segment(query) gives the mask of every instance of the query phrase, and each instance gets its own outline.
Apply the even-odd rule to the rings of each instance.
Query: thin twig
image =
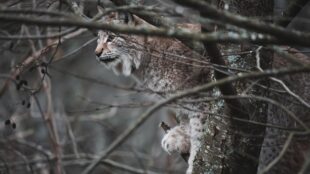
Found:
[[[309,108],[310,108],[310,104],[309,104],[303,99],[298,95],[294,93],[294,92],[290,90],[288,86],[281,80],[273,77],[268,78],[278,83],[283,87],[286,92],[296,99],[302,104],[306,107]],[[262,48],[262,46],[261,46],[256,49],[256,61],[257,67],[260,71],[264,71],[263,70],[260,65],[260,51]],[[288,59],[299,65],[301,65],[304,63],[299,62],[297,58],[291,55],[289,56],[283,56],[286,57],[290,57]],[[277,52],[280,53],[280,50],[277,49]],[[288,54],[290,53],[285,53]],[[283,55],[282,53],[281,55]]]
[[[84,28],[93,29],[98,29],[111,31],[119,33],[140,35],[172,37],[180,39],[194,40],[199,41],[218,42],[220,43],[225,42],[225,43],[229,42],[234,43],[247,42],[259,44],[267,43],[272,44],[288,44],[293,41],[275,39],[268,35],[259,34],[251,33],[247,33],[239,34],[235,32],[221,32],[221,31],[210,33],[202,33],[192,32],[185,30],[180,29],[145,27],[136,27],[128,26],[120,24],[111,24],[95,22],[91,21],[87,21],[79,19],[74,20],[70,20],[62,18],[58,19],[49,19],[49,20],[38,18],[32,18],[20,16],[14,16],[0,15],[0,20],[13,22],[11,21],[27,24],[34,24],[42,26],[63,26]],[[306,34],[304,39],[303,37],[303,41],[295,41],[294,39],[294,44],[302,46],[309,46],[310,44],[306,40],[307,36]]]
[[[12,35],[4,36],[0,35],[0,40],[24,40],[33,39],[31,40],[37,39],[35,40],[44,39],[48,39],[61,37],[71,33],[77,30],[77,28],[72,28],[61,32],[47,35],[41,35],[37,36],[36,34],[36,36],[28,35],[27,36],[21,35]]]
[[[277,157],[271,162],[260,172],[259,173],[259,174],[263,174],[268,172],[271,168],[279,162],[284,155],[288,148],[293,138],[294,134],[295,133],[290,133],[281,151]]]
[[[64,162],[65,167],[66,166],[73,165],[82,165],[87,164],[97,157],[96,155],[88,154],[80,154],[80,158],[75,158],[77,157],[73,154],[68,154],[61,157]],[[101,163],[105,165],[113,167],[117,169],[136,174],[143,174],[147,173],[152,174],[160,174],[157,172],[148,170],[146,171],[145,170],[134,167],[111,160],[105,160],[101,162]],[[46,163],[48,162],[57,160],[57,156],[52,156],[48,159],[44,158],[28,159],[28,161],[16,161],[8,164],[2,163],[0,163],[0,167],[5,167],[3,166],[11,167],[15,167],[29,164],[30,165],[41,163]]]
[[[199,11],[209,18],[222,21],[236,26],[261,33],[264,33],[275,37],[280,40],[284,41],[284,40],[290,43],[298,44],[302,43],[309,46],[310,44],[310,33],[307,33],[294,30],[289,30],[274,24],[269,23],[262,21],[250,19],[244,16],[239,15],[233,13],[226,10],[221,10],[211,5],[207,2],[198,0],[173,0],[176,2],[186,6],[191,7]]]
[[[181,98],[195,94],[199,92],[210,90],[212,88],[224,84],[251,78],[261,78],[270,76],[290,74],[296,73],[304,71],[310,71],[310,67],[295,68],[291,67],[292,68],[288,68],[277,70],[267,70],[263,72],[256,72],[240,74],[236,76],[230,76],[226,78],[210,83],[192,88],[178,93],[160,101],[145,112],[135,121],[135,123],[130,126],[120,135],[115,139],[105,151],[100,154],[98,158],[91,163],[81,174],[90,174],[95,168],[95,167],[99,165],[100,161],[104,159],[109,155],[120,145],[140,126],[157,110],[163,106],[176,100]]]

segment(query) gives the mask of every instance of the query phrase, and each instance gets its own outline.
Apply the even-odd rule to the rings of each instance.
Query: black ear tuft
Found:
[[[120,19],[126,24],[127,24],[133,20],[133,18],[132,14],[131,14],[127,12],[123,12],[125,13],[120,13]]]
[[[9,119],[8,118],[5,122],[5,125],[10,125],[11,124],[11,120]]]
[[[130,13],[128,13],[128,22],[133,22],[134,18],[132,14]]]
[[[125,14],[124,19],[124,21],[127,25],[129,21],[129,13],[125,13],[124,16]]]

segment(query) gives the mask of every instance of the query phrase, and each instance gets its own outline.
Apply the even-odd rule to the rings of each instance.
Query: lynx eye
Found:
[[[109,35],[107,39],[107,42],[111,42],[115,37],[114,35]]]

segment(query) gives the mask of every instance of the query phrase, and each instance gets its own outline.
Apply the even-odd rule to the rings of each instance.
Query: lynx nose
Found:
[[[99,51],[95,50],[95,53],[97,57],[100,57],[102,53],[102,51]]]
[[[95,53],[97,57],[100,57],[103,51],[103,46],[102,45],[98,45],[95,50]]]
[[[95,53],[97,57],[101,57],[102,53],[105,52],[109,51],[109,49],[107,43],[101,42],[99,43],[98,44],[95,50]]]

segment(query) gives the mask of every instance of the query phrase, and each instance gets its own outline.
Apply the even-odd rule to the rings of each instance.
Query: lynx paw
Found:
[[[188,128],[185,126],[177,126],[168,131],[168,132],[163,138],[161,143],[164,150],[168,152],[170,154],[174,152],[183,153],[188,153],[190,149],[190,137]]]

